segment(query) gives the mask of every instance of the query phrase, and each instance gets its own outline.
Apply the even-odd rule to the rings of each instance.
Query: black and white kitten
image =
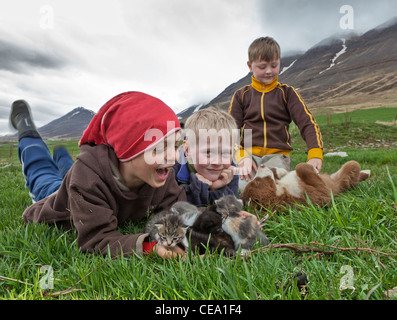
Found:
[[[234,243],[234,248],[237,252],[241,246],[241,254],[247,253],[257,241],[264,245],[268,244],[269,240],[261,230],[254,216],[243,217],[241,214],[243,204],[242,200],[238,199],[233,195],[227,195],[215,201],[216,209],[217,212],[221,217],[223,221],[222,228],[226,233],[230,235]]]
[[[156,241],[160,244],[167,247],[174,247],[179,244],[183,245],[186,252],[188,249],[188,241],[186,236],[188,228],[183,222],[179,215],[170,211],[163,211],[154,215],[152,219],[147,223],[144,229],[144,233],[149,233],[151,239]]]

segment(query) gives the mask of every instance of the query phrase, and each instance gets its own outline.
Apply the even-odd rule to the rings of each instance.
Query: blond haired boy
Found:
[[[264,163],[270,167],[282,167],[288,170],[292,169],[289,156],[292,149],[289,131],[289,126],[292,121],[296,124],[307,145],[308,155],[307,162],[311,164],[319,171],[321,170],[323,155],[323,143],[320,130],[312,114],[297,91],[292,87],[277,81],[280,69],[280,47],[274,39],[269,37],[255,39],[249,48],[247,64],[252,74],[252,83],[237,90],[234,94],[229,107],[229,113],[235,118],[237,125],[241,130],[240,152],[236,155],[240,176],[240,190],[242,190],[247,182],[253,178],[252,170],[256,171],[259,164]],[[250,134],[249,140],[251,145],[247,148],[244,144],[246,134]]]
[[[233,157],[233,146],[238,140],[238,130],[234,118],[226,112],[217,109],[213,107],[209,107],[196,112],[188,118],[184,126],[185,138],[183,145],[180,149],[180,157],[178,162],[174,167],[178,183],[184,187],[189,202],[197,206],[206,206],[225,195],[233,194],[238,197],[238,175],[235,175],[235,167],[232,163]]]

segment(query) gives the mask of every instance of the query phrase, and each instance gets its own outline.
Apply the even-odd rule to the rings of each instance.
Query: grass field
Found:
[[[363,168],[372,170],[372,177],[354,189],[337,197],[328,208],[310,206],[287,210],[284,214],[277,212],[265,223],[264,231],[271,241],[271,246],[254,250],[250,256],[243,259],[218,256],[198,257],[190,254],[186,259],[163,260],[153,256],[141,257],[135,256],[114,258],[81,254],[76,244],[76,231],[65,232],[52,226],[25,224],[21,218],[24,209],[31,204],[15,149],[5,144],[0,150],[0,170],[1,174],[0,197],[0,299],[7,299],[206,299],[290,300],[295,299],[320,300],[374,300],[393,299],[391,290],[397,286],[397,128],[375,124],[374,115],[385,114],[379,110],[363,110],[356,114],[332,116],[332,122],[324,116],[319,116],[318,121],[322,130],[326,151],[342,150],[348,153],[348,158],[326,157],[322,171],[332,173],[348,160],[357,160]],[[293,166],[306,159],[304,145],[297,132],[293,132]],[[294,284],[288,286],[297,272],[306,274],[310,283],[306,286],[307,292],[304,296]],[[145,220],[119,227],[124,234],[142,231]],[[77,140],[64,143],[75,156],[78,152]],[[397,109],[392,107],[386,120],[392,121]],[[50,149],[60,142],[50,142]],[[268,214],[265,209],[261,214]]]

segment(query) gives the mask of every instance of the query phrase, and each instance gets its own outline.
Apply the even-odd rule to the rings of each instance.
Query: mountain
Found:
[[[248,73],[245,77],[230,85],[219,95],[213,99],[206,105],[201,108],[212,106],[217,107],[226,110],[229,106],[232,97],[235,91],[240,88],[246,85],[251,83],[251,73]],[[301,54],[292,56],[286,57],[281,58],[280,63],[280,74],[287,72],[292,65],[303,55]]]
[[[197,111],[205,105],[203,104],[196,104],[178,113],[178,119],[183,120],[181,119],[186,119],[188,116]]]
[[[350,33],[335,35],[320,42],[304,53],[282,58],[280,70],[279,81],[295,87],[312,110],[318,108],[327,108],[336,109],[342,106],[354,105],[364,107],[393,104],[397,99],[397,17],[361,35]],[[227,110],[234,92],[243,86],[251,83],[251,73],[229,86],[202,108],[213,106]],[[184,109],[184,117],[188,116]]]
[[[45,139],[80,139],[85,129],[88,125],[95,114],[93,111],[86,109],[82,107],[77,107],[70,112],[63,116],[37,129],[41,136]],[[0,137],[0,141],[17,141],[17,134]]]
[[[293,67],[280,77],[280,81],[287,83],[297,88],[302,96],[312,108],[320,107],[364,104],[368,105],[392,103],[396,101],[397,75],[397,20],[391,20],[395,23],[380,26],[360,36],[354,36],[337,39],[328,43],[318,45],[310,49],[300,58],[296,62]]]
[[[88,125],[95,114],[93,111],[86,109],[82,107],[77,107],[70,112],[63,116],[37,129],[43,138],[62,139],[78,139],[82,137],[83,132]]]

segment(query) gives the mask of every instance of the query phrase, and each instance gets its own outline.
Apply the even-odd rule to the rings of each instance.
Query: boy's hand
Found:
[[[225,186],[231,182],[234,176],[235,167],[231,166],[229,168],[225,169],[223,169],[217,181],[211,181],[205,178],[205,177],[198,173],[196,173],[197,178],[204,183],[208,184],[210,186],[210,190],[216,190],[221,188]]]
[[[157,243],[153,248],[153,250],[152,251],[159,256],[164,259],[174,258],[178,257],[183,258],[187,255],[186,254],[184,250],[177,246],[171,248],[163,246]]]
[[[212,185],[213,182],[205,178],[205,177],[198,173],[196,173],[196,176],[198,180],[209,185],[209,186],[213,186]]]
[[[253,179],[253,175],[252,168],[255,172],[257,171],[257,167],[255,162],[249,157],[245,157],[247,158],[243,158],[238,164],[238,169],[240,177],[241,180],[245,179],[247,182],[249,179]]]
[[[223,169],[218,179],[218,180],[212,182],[212,184],[210,188],[210,190],[216,190],[221,188],[229,184],[232,180],[234,176],[234,171],[235,171],[233,166],[228,167],[230,168],[224,169]]]
[[[258,225],[260,225],[260,223],[257,219],[257,216],[246,211],[241,211],[240,213],[243,218],[251,217],[255,217],[254,218],[257,222]]]
[[[307,163],[312,165],[314,168],[318,170],[318,172],[321,172],[322,164],[322,160],[319,158],[313,158],[309,160],[308,159]]]

